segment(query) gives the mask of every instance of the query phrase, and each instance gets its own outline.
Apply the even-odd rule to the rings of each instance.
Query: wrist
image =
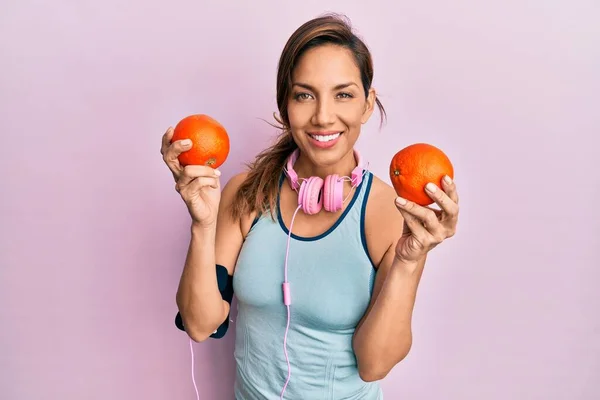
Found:
[[[392,269],[402,274],[407,275],[412,275],[418,272],[421,268],[425,261],[425,259],[413,260],[406,260],[398,258],[395,258],[392,265]]]
[[[192,235],[204,235],[202,236],[209,234],[209,235],[217,233],[216,232],[216,223],[206,225],[195,221],[193,221],[191,225],[191,229]]]

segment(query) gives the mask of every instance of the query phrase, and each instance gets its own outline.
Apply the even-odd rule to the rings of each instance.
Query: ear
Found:
[[[363,114],[361,118],[361,123],[364,124],[369,120],[374,110],[374,108],[376,101],[376,93],[375,89],[371,88],[369,91],[368,97],[366,98],[365,107]]]

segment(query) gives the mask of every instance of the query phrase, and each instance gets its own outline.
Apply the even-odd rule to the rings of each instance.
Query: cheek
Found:
[[[359,104],[353,104],[353,105],[346,107],[341,108],[338,114],[340,120],[350,127],[354,127],[362,125],[363,107]]]
[[[307,107],[299,107],[296,105],[289,104],[287,109],[288,117],[291,127],[296,127],[300,126],[305,125],[310,118],[310,114]]]

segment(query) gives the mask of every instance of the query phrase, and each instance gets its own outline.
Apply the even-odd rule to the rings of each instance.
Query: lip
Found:
[[[344,133],[343,131],[321,131],[319,132],[307,132],[308,134],[309,140],[312,145],[319,148],[324,149],[333,147],[340,139]],[[321,142],[313,138],[311,135],[318,136],[326,136],[341,133],[336,139],[325,142]]]

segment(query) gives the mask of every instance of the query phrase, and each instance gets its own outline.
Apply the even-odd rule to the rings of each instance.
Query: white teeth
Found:
[[[337,134],[322,136],[324,135],[310,135],[312,138],[318,141],[323,142],[327,142],[335,139],[339,137],[341,133],[335,133]]]

